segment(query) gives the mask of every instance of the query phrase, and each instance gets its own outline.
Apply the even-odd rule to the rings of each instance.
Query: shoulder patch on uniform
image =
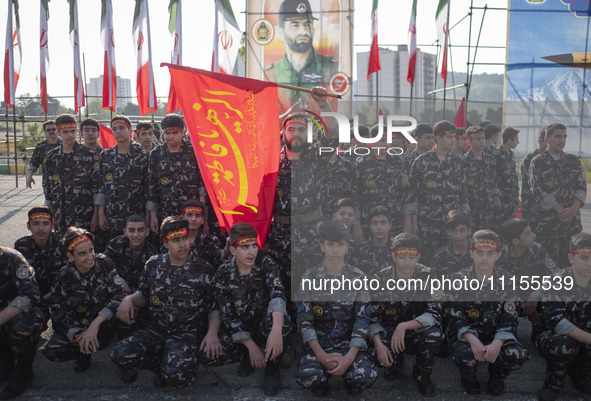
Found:
[[[551,258],[547,258],[545,261],[545,266],[550,269],[552,269],[556,267],[556,265]]]
[[[21,266],[16,270],[16,274],[19,279],[26,279],[30,276],[30,272],[28,267],[26,266]]]
[[[509,302],[505,302],[504,306],[504,310],[509,313],[512,313],[516,311],[516,307],[514,302],[508,301]]]
[[[431,295],[434,300],[439,300],[441,299],[441,295],[440,291],[436,290],[434,290]]]
[[[273,282],[274,287],[275,286],[279,286],[281,285],[281,281],[280,278],[276,277]]]
[[[79,313],[85,313],[87,311],[87,307],[85,306],[78,306],[76,310],[78,314]]]
[[[368,303],[370,300],[369,294],[366,292],[364,292],[361,297],[361,302],[366,303]]]
[[[159,305],[160,303],[160,302],[159,298],[155,295],[153,295],[151,299],[151,303],[155,305]]]
[[[122,278],[117,274],[114,278],[114,283],[117,285],[122,285]]]
[[[317,305],[313,307],[312,312],[316,315],[322,315],[323,313],[323,308]]]

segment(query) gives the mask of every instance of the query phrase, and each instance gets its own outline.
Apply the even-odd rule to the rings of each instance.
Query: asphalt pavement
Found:
[[[119,371],[110,360],[110,354],[115,344],[114,340],[108,347],[93,356],[91,368],[83,373],[73,373],[73,362],[54,363],[49,361],[39,352],[34,363],[35,378],[29,389],[18,400],[127,400],[131,401],[188,400],[307,400],[315,398],[293,381],[295,365],[281,372],[284,388],[276,397],[265,397],[261,388],[264,372],[259,371],[244,379],[235,374],[237,364],[214,368],[200,367],[196,382],[187,388],[180,390],[167,387],[156,389],[152,384],[153,372],[140,371],[138,379],[134,384],[124,384],[119,377]],[[506,393],[499,397],[490,396],[485,391],[479,396],[465,394],[460,384],[458,371],[450,358],[436,358],[432,379],[438,389],[437,396],[431,399],[441,400],[537,400],[537,391],[541,388],[544,378],[545,362],[537,353],[530,339],[531,325],[524,319],[520,319],[517,339],[529,349],[532,358],[521,369],[511,374],[506,382]],[[0,246],[12,247],[17,239],[30,233],[26,230],[27,212],[33,206],[43,204],[43,195],[40,176],[35,176],[37,183],[32,189],[26,188],[24,176],[19,176],[19,187],[15,188],[15,176],[0,175]],[[382,373],[375,385],[360,396],[352,397],[345,393],[342,380],[336,377],[330,380],[331,391],[328,400],[424,400],[417,391],[411,375],[414,356],[406,356],[404,374],[393,382],[384,381]],[[589,396],[574,390],[569,380],[561,394],[561,400],[590,400]],[[585,206],[582,211],[584,231],[591,231],[591,207]],[[487,369],[483,363],[478,369],[482,389],[486,390]],[[43,335],[40,345],[41,350],[53,332],[49,328]]]

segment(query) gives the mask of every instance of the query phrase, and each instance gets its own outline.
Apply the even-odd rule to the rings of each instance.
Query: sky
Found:
[[[73,56],[68,34],[69,26],[68,4],[66,0],[50,0],[49,41],[50,63],[47,80],[49,96],[73,96]],[[205,69],[210,69],[214,24],[214,0],[183,0],[183,65]],[[19,0],[22,50],[23,51],[21,72],[16,93],[17,97],[26,93],[37,95],[39,91],[39,0]],[[160,63],[170,61],[173,44],[173,39],[168,30],[168,0],[148,0],[152,41],[152,50],[157,96],[167,97],[170,80],[168,69],[160,67]],[[78,0],[81,51],[84,56],[86,81],[101,75],[103,70],[103,51],[100,39],[101,0]],[[135,0],[113,0],[114,35],[118,76],[131,79],[132,93],[135,93],[136,63],[132,30]],[[381,0],[378,9],[378,36],[380,46],[406,44],[412,0]],[[417,42],[422,51],[435,53],[437,48],[420,46],[436,43],[435,11],[438,0],[418,0],[417,23]],[[487,10],[479,45],[488,46],[506,46],[507,14],[505,10]],[[355,52],[368,51],[371,31],[371,0],[356,0],[354,4],[355,12],[354,34]],[[465,19],[449,32],[452,49],[450,67],[457,71],[466,72],[468,49],[459,46],[468,45],[469,17]],[[488,63],[505,63],[506,57],[505,49],[488,49],[480,48],[475,62]],[[471,0],[451,0],[450,23],[452,27],[469,13]],[[246,0],[230,0],[241,31],[245,29]],[[472,45],[474,46],[482,20],[483,10],[474,9],[472,21]],[[475,68],[475,73],[504,73],[504,66],[483,65]],[[501,0],[473,0],[474,7],[481,7],[492,2],[497,7],[506,8],[508,2]],[[0,7],[0,19],[6,32],[7,0]],[[59,99],[65,105],[72,107],[73,99]]]

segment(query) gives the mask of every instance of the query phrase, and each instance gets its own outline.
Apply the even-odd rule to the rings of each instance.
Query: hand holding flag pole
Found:
[[[282,88],[292,90],[309,93],[311,94],[312,93],[312,89],[299,87],[285,84],[281,84],[277,83],[275,85],[280,88]],[[327,93],[326,96],[329,97],[340,99],[342,99],[342,95]]]

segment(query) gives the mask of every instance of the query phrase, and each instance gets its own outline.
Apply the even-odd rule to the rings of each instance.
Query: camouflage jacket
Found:
[[[50,233],[45,246],[42,248],[37,246],[32,236],[23,237],[17,240],[14,246],[17,251],[21,252],[35,271],[35,277],[39,285],[41,295],[43,296],[51,292],[51,288],[60,270],[68,262],[67,252],[59,236],[54,233]]]
[[[462,156],[462,166],[466,183],[466,193],[469,206],[472,212],[474,226],[478,229],[490,227],[494,211],[493,206],[493,197],[500,194],[495,167],[495,160],[487,153],[482,153],[482,159],[477,159],[471,149],[470,151]]]
[[[533,158],[530,168],[530,185],[532,189],[535,206],[533,212],[536,216],[532,229],[540,239],[569,237],[582,231],[580,210],[569,223],[561,222],[553,206],[557,203],[565,207],[571,207],[577,198],[584,204],[586,199],[587,187],[581,164],[578,157],[574,155],[563,153],[559,160],[554,160],[549,151],[544,152]]]
[[[516,165],[513,151],[507,152],[502,146],[496,153],[496,172],[500,194],[501,202],[504,210],[514,212],[518,210],[519,199],[519,185]]]
[[[220,311],[223,324],[228,328],[234,342],[240,342],[251,338],[250,330],[260,324],[264,317],[274,312],[281,312],[287,315],[285,290],[280,278],[278,265],[260,250],[250,273],[245,275],[241,274],[234,258],[221,265],[215,275],[215,294]]]
[[[451,341],[466,341],[462,336],[466,333],[471,333],[482,339],[486,337],[502,340],[514,340],[518,324],[518,318],[517,295],[510,289],[510,285],[507,286],[509,274],[494,266],[494,287],[491,288],[489,279],[485,280],[481,288],[477,291],[461,291],[454,293],[447,293],[444,318],[447,326],[447,334]],[[477,279],[473,265],[453,275],[451,279]],[[503,274],[505,278],[504,290],[500,283],[500,278]]]
[[[100,180],[99,159],[97,153],[85,146],[75,143],[71,153],[63,153],[61,146],[48,152],[44,165],[47,172],[44,181],[44,185],[46,196],[46,204],[52,209],[59,233],[63,234],[68,227],[74,226],[90,230],[91,221],[94,213],[94,202],[99,190]]]
[[[433,268],[438,274],[449,275],[457,272],[471,266],[473,264],[473,260],[470,254],[470,242],[469,240],[467,251],[463,254],[459,254],[454,251],[451,243],[449,242],[445,245],[437,250],[434,256]]]
[[[521,191],[521,202],[522,218],[529,220],[531,225],[533,226],[533,221],[532,219],[536,217],[533,213],[534,208],[535,208],[532,189],[530,185],[530,170],[531,162],[533,158],[542,153],[537,149],[535,151],[529,154],[523,159],[521,167],[522,180]]]
[[[367,338],[370,342],[374,334],[380,333],[382,338],[392,335],[396,327],[400,323],[412,320],[418,321],[426,328],[440,325],[442,320],[442,305],[440,301],[441,296],[439,292],[435,293],[430,301],[425,300],[421,291],[411,289],[388,291],[386,282],[390,279],[398,280],[394,264],[376,273],[374,278],[378,280],[383,290],[379,292],[378,300],[372,304],[371,322]],[[430,268],[417,263],[412,280],[427,280],[433,272]]]
[[[384,247],[375,246],[372,239],[369,239],[361,244],[354,252],[351,258],[351,264],[364,272],[368,275],[372,275],[389,266],[392,262],[392,242],[389,238],[387,245]]]
[[[206,194],[205,188],[192,145],[189,141],[182,140],[180,152],[169,152],[166,142],[151,151],[149,159],[148,176],[148,203],[146,207],[148,211],[156,211],[160,222],[168,216],[181,214],[180,204],[190,199],[198,199]]]
[[[318,291],[313,290],[303,291],[306,287],[300,290],[301,302],[297,302],[297,313],[304,344],[316,339],[323,349],[333,347],[337,349],[347,349],[353,346],[359,347],[361,351],[367,349],[367,335],[369,327],[371,312],[371,305],[368,291],[341,290],[330,293],[330,288]],[[341,277],[328,275],[324,263],[306,271],[302,278],[302,284],[307,280],[321,280]],[[365,276],[362,271],[345,263],[342,272],[343,277],[350,280],[361,279]]]
[[[158,253],[154,246],[146,239],[144,246],[141,252],[137,254],[133,253],[131,247],[129,239],[124,235],[120,235],[111,240],[105,250],[104,254],[113,262],[120,277],[124,279],[131,291],[136,291],[139,286],[139,281],[144,269],[145,264],[150,258]]]
[[[196,252],[199,257],[207,262],[216,269],[223,263],[225,258],[224,251],[219,239],[215,236],[199,231],[198,235],[191,244],[191,251]]]
[[[133,214],[146,215],[145,208],[147,198],[148,184],[147,180],[148,154],[138,143],[131,142],[129,151],[123,155],[117,152],[117,145],[100,152],[100,164],[101,186],[95,203],[105,207],[105,214],[109,222],[111,231],[122,232],[128,217]]]
[[[69,261],[60,271],[52,288],[51,306],[52,314],[52,326],[55,331],[66,336],[70,341],[74,342],[76,334],[86,330],[89,325],[100,315],[109,321],[116,313],[119,305],[125,294],[115,267],[111,260],[99,253],[95,259],[94,267],[88,272],[84,274],[77,270],[73,261]]]
[[[30,160],[28,169],[34,172],[41,166],[45,158],[47,153],[51,150],[62,145],[61,137],[60,139],[59,137],[56,143],[52,144],[47,140],[42,141],[37,144],[34,149]]]
[[[32,307],[40,303],[40,294],[39,287],[35,278],[35,272],[21,253],[10,248],[0,246],[0,311],[9,306],[18,308],[26,313],[30,311]]]
[[[138,293],[143,297],[145,305],[149,308],[150,318],[150,324],[156,328],[170,334],[177,334],[190,332],[202,337],[207,331],[209,318],[219,317],[214,294],[214,269],[206,262],[198,257],[195,253],[191,253],[183,266],[174,266],[170,264],[169,253],[154,255],[146,264],[140,282]]]
[[[417,214],[420,231],[427,231],[443,236],[445,235],[445,218],[448,212],[453,209],[460,209],[469,212],[466,195],[465,182],[460,158],[452,150],[448,153],[445,161],[440,161],[434,149],[417,157],[411,168],[410,179],[410,190],[412,203],[411,214]]]
[[[573,285],[571,290],[567,290],[564,286],[560,290],[556,287],[546,291],[540,290],[542,310],[540,321],[534,328],[534,333],[551,330],[558,334],[569,335],[576,327],[587,332],[591,332],[591,285],[589,284],[585,287],[577,286],[572,267],[567,267],[560,275],[561,278],[571,277]]]
[[[402,206],[406,196],[405,192],[406,176],[404,175],[403,160],[403,156],[387,155],[384,160],[378,159],[372,151],[369,155],[358,157],[354,173],[353,196],[354,200],[358,203],[362,221],[369,223],[369,214],[372,208],[379,205],[387,207],[390,212],[393,233],[399,233],[402,229],[403,218],[402,211]]]
[[[322,212],[327,221],[331,219],[339,200],[345,198],[350,198],[352,195],[352,181],[354,170],[353,164],[347,159],[340,155],[337,155],[337,160],[333,163],[328,162],[325,169],[322,170],[320,176],[321,182],[320,191],[321,189]]]
[[[553,276],[558,273],[558,269],[556,265],[542,245],[538,243],[534,243],[534,245],[528,248],[523,256],[517,258],[510,255],[508,245],[503,246],[501,250],[501,256],[496,263],[502,270],[518,277],[523,275],[528,276],[536,275],[539,276]]]

